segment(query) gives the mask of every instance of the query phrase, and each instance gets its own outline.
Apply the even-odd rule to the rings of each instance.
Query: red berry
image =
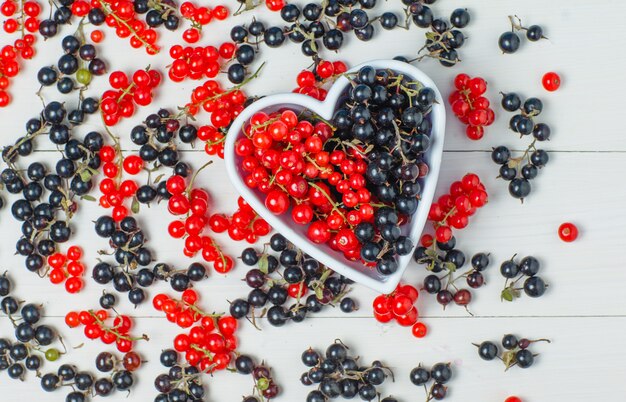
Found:
[[[373,304],[374,312],[380,314],[389,314],[390,312],[390,300],[388,296],[384,295],[379,295],[374,299]]]
[[[427,326],[421,322],[418,322],[413,325],[412,330],[412,334],[417,338],[422,338],[426,336],[427,332]]]
[[[402,294],[397,294],[393,297],[392,306],[392,312],[397,316],[402,316],[407,314],[413,307],[413,301],[409,296]]]
[[[397,292],[405,295],[409,297],[413,304],[415,303],[419,296],[418,290],[414,287],[410,285],[399,285],[396,290]]]
[[[470,125],[466,127],[466,134],[469,139],[474,140],[478,140],[482,138],[484,134],[484,129],[481,125],[476,126]]]
[[[454,84],[456,89],[461,90],[465,89],[468,85],[470,79],[469,75],[462,73],[456,76],[454,80]]]
[[[567,222],[560,225],[558,231],[559,236],[562,241],[567,242],[572,242],[577,239],[578,235],[578,229],[573,223]]]
[[[504,400],[506,401],[503,402],[521,402],[523,401],[519,398],[515,396],[511,396]]]
[[[445,243],[449,241],[452,237],[452,233],[451,229],[447,226],[441,226],[436,229],[436,237],[437,241],[441,243]]]
[[[377,321],[383,323],[385,323],[389,322],[393,319],[393,315],[390,313],[384,314],[380,314],[376,312],[374,312],[374,316]]]
[[[77,327],[80,323],[79,318],[79,314],[76,312],[69,312],[65,317],[65,323],[71,328]]]
[[[65,283],[65,287],[67,292],[71,294],[78,293],[83,287],[83,280],[78,277],[74,276],[67,279]],[[84,272],[84,267],[83,270]]]
[[[289,198],[287,194],[280,190],[271,190],[267,195],[265,201],[265,205],[269,211],[277,215],[283,214],[289,208],[290,204]]]
[[[477,96],[479,96],[486,92],[487,86],[485,80],[479,77],[476,77],[469,80],[468,87],[472,95]]]
[[[129,174],[134,175],[139,173],[143,167],[143,160],[137,155],[131,155],[124,158],[123,165],[124,170]]]
[[[325,243],[329,240],[331,236],[330,229],[327,223],[322,221],[315,221],[308,227],[307,232],[307,236],[313,243],[321,244]]]
[[[549,72],[543,75],[542,81],[543,87],[548,91],[553,92],[551,91],[555,91],[560,87],[561,81],[561,80],[558,74],[554,72]]]
[[[396,317],[396,320],[400,326],[411,326],[415,324],[417,322],[418,318],[418,310],[415,308],[413,308],[404,315]]]

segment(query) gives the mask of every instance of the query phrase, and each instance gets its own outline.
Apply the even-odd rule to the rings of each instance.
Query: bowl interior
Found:
[[[280,94],[267,96],[254,103],[244,110],[232,125],[227,138],[225,155],[229,177],[245,200],[271,225],[302,250],[330,268],[347,277],[381,292],[388,293],[394,289],[411,259],[411,254],[398,258],[399,270],[391,275],[381,275],[373,268],[365,266],[362,263],[345,259],[342,253],[331,249],[328,245],[314,244],[308,240],[306,234],[308,225],[298,225],[292,221],[290,212],[277,216],[268,211],[264,204],[264,194],[258,190],[247,187],[243,181],[244,172],[241,167],[242,158],[234,153],[234,145],[237,139],[243,136],[243,126],[255,112],[263,111],[268,114],[283,109],[291,109],[298,112],[308,108],[326,120],[331,119],[336,108],[345,101],[342,98],[349,83],[348,78],[342,77],[333,86],[324,102],[317,101],[307,96],[296,94]],[[377,68],[387,68],[408,76],[435,90],[437,99],[428,117],[432,122],[431,139],[431,146],[422,159],[429,165],[429,173],[423,178],[419,180],[422,190],[417,210],[408,223],[401,226],[402,235],[409,236],[416,245],[423,228],[434,192],[441,160],[445,115],[441,96],[431,80],[417,69],[407,64],[394,61],[364,63]],[[358,66],[351,70],[357,70],[362,66]]]

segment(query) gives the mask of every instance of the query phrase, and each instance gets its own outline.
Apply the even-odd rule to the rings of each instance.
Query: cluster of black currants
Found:
[[[472,301],[472,292],[468,289],[459,289],[455,282],[464,278],[469,288],[476,289],[482,287],[485,282],[483,271],[489,266],[489,254],[481,252],[474,255],[471,259],[471,268],[459,275],[454,276],[466,263],[465,253],[456,248],[456,238],[452,237],[447,243],[434,242],[432,247],[428,248],[421,246],[416,248],[413,256],[416,263],[426,265],[426,269],[433,273],[425,277],[423,283],[423,288],[427,293],[436,295],[436,299],[444,308],[452,302],[467,309],[467,305]],[[442,277],[435,274],[446,272]]]
[[[309,392],[305,402],[325,402],[331,399],[341,397],[345,399],[351,399],[358,395],[362,400],[369,401],[373,400],[380,395],[376,387],[382,385],[389,375],[393,378],[393,372],[379,361],[374,361],[370,366],[361,366],[358,362],[358,357],[349,356],[349,348],[337,339],[335,342],[328,346],[323,356],[310,347],[302,353],[301,359],[305,366],[309,367],[308,371],[302,374],[300,380],[306,386],[317,384],[318,389]],[[391,402],[396,400],[392,398],[384,398],[383,402]]]
[[[373,38],[375,31],[375,23],[379,22],[383,29],[390,30],[398,26],[398,17],[392,12],[385,12],[379,16],[370,16],[367,11],[375,7],[378,0],[330,0],[323,6],[318,3],[309,3],[303,6],[288,4],[283,7],[280,12],[282,20],[289,25],[282,28],[278,26],[266,27],[262,21],[254,20],[248,25],[238,25],[232,28],[230,35],[232,40],[239,45],[236,54],[237,63],[232,64],[228,70],[228,76],[230,81],[235,84],[239,84],[244,81],[246,74],[246,68],[253,62],[260,43],[264,43],[271,48],[277,48],[283,45],[287,37],[292,43],[300,44],[302,53],[306,56],[318,58],[323,46],[330,51],[337,51],[344,45],[344,33],[353,32],[360,41],[367,41]],[[331,24],[325,22],[330,20]]]
[[[548,286],[541,277],[537,276],[540,267],[540,263],[535,257],[529,256],[523,258],[519,263],[515,261],[515,254],[511,259],[503,262],[500,267],[500,272],[506,279],[504,288],[501,293],[501,300],[505,300],[510,302],[521,296],[522,289],[526,295],[535,298],[542,296],[545,292]],[[522,287],[519,287],[518,282],[524,280]]]
[[[84,371],[79,371],[75,366],[68,364],[61,365],[56,373],[50,373],[44,374],[41,378],[41,385],[44,390],[48,392],[52,392],[64,386],[70,387],[72,391],[66,395],[65,402],[84,402],[89,400],[91,395],[104,397],[112,394],[116,390],[121,392],[130,390],[135,382],[134,376],[132,372],[124,368],[121,360],[111,353],[107,352],[101,352],[96,356],[95,363],[97,370],[108,375],[105,377],[95,378],[91,373]]]
[[[74,0],[59,0],[52,9],[50,13],[50,17],[40,20],[38,31],[46,39],[56,36],[59,31],[59,25],[64,25],[69,24],[73,15],[72,13],[71,6],[74,2]],[[102,13],[101,9],[93,8],[91,11]],[[103,23],[105,17],[103,13],[102,18]]]
[[[161,109],[156,113],[148,115],[144,123],[133,128],[130,137],[132,142],[139,146],[139,156],[146,163],[154,163],[154,169],[164,166],[173,170],[173,174],[186,177],[190,174],[191,169],[187,163],[180,161],[180,156],[176,142],[176,137],[181,143],[193,145],[197,138],[198,129],[195,125],[187,123],[181,125],[181,120],[166,109]],[[165,181],[158,181],[155,188],[147,184],[140,186],[137,191],[136,197],[139,202],[147,204],[154,200],[157,196],[161,198],[170,198]]]
[[[430,114],[436,96],[434,91],[407,77],[387,69],[378,70],[367,65],[355,73],[339,104],[345,105],[335,112],[333,123],[337,130],[335,134],[344,148],[359,146],[367,150],[368,165],[365,173],[366,187],[378,201],[389,206],[376,209],[374,223],[361,223],[354,229],[361,246],[361,258],[368,263],[375,263],[377,271],[383,275],[393,274],[398,268],[397,257],[410,254],[414,246],[409,237],[403,235],[399,225],[400,220],[408,221],[417,209],[422,180],[429,168],[423,160],[423,156],[430,146],[430,134],[432,126]],[[327,146],[335,146],[330,140]]]
[[[532,42],[536,42],[542,39],[547,39],[543,34],[543,28],[538,25],[532,25],[528,27],[522,26],[520,17],[515,16],[508,16],[511,23],[511,31],[504,32],[499,38],[498,44],[503,53],[515,53],[519,49],[521,42],[519,34],[518,36],[518,31],[524,31],[527,39]]]
[[[513,158],[509,148],[505,146],[500,146],[493,148],[491,157],[493,161],[501,166],[499,170],[499,177],[509,182],[509,193],[515,198],[522,200],[530,194],[531,190],[530,181],[537,177],[539,170],[549,162],[549,154],[544,150],[535,148],[537,141],[542,142],[550,139],[551,128],[546,123],[535,123],[533,119],[543,111],[543,102],[537,98],[529,98],[522,104],[521,98],[515,93],[503,94],[501,105],[506,110],[512,112],[520,112],[512,117],[509,124],[510,129],[524,137],[532,134],[533,139],[521,157]]]
[[[21,302],[11,295],[13,284],[5,272],[0,278],[0,310],[9,317],[15,328],[15,343],[6,338],[0,338],[0,371],[6,370],[9,377],[13,379],[23,379],[27,369],[38,373],[43,364],[44,359],[50,361],[56,361],[62,353],[54,347],[48,348],[57,338],[57,333],[52,327],[39,323],[42,316],[40,306],[30,303],[20,306]],[[15,316],[19,309],[19,317]]]
[[[163,366],[168,368],[168,372],[157,376],[154,381],[155,388],[160,393],[155,397],[154,402],[199,402],[204,400],[205,392],[202,382],[202,373],[194,366],[179,364],[179,353],[172,349],[166,349],[161,352],[160,357],[160,361]]]
[[[458,50],[464,45],[466,37],[460,29],[465,28],[470,23],[470,15],[467,9],[459,8],[454,10],[450,16],[449,22],[442,18],[435,18],[431,9],[420,1],[414,1],[407,5],[407,14],[411,16],[413,23],[419,27],[424,28],[430,28],[431,31],[426,33],[426,40],[424,46],[420,49],[416,60],[421,60],[427,57],[437,59],[442,66],[450,67],[461,61],[459,57]]]
[[[230,314],[237,319],[246,318],[250,312],[254,320],[254,310],[264,308],[269,302],[270,306],[266,313],[267,320],[273,326],[283,326],[287,321],[302,322],[311,313],[317,313],[327,306],[338,303],[343,312],[349,313],[357,309],[356,301],[345,296],[349,291],[348,286],[352,281],[334,272],[298,249],[280,234],[276,233],[270,238],[270,249],[281,254],[278,258],[265,252],[261,253],[251,247],[242,251],[241,260],[247,266],[256,267],[248,271],[245,278],[246,284],[252,288],[246,299],[240,298],[234,300],[230,306]],[[309,289],[314,292],[300,302]],[[291,297],[295,302],[285,309]]]
[[[158,27],[162,25],[169,31],[174,31],[179,28],[180,18],[177,14],[178,9],[176,3],[171,0],[134,0],[133,3],[135,12],[138,14],[145,14],[145,18],[146,24],[152,28]]]
[[[191,287],[192,283],[206,278],[206,268],[202,263],[194,262],[185,269],[177,270],[164,263],[156,263],[152,269],[147,266],[152,265],[152,252],[145,245],[146,240],[143,232],[138,226],[136,219],[132,217],[126,217],[117,224],[110,216],[104,215],[96,220],[95,225],[96,233],[100,236],[109,239],[109,244],[115,249],[114,254],[116,265],[105,262],[100,262],[93,267],[93,278],[95,282],[104,285],[112,282],[115,291],[128,294],[129,301],[136,306],[146,300],[145,288],[149,287],[157,280],[169,281],[173,290],[181,292]]]
[[[543,103],[540,99],[533,97],[527,99],[522,103],[521,99],[517,93],[510,93],[506,94],[502,93],[503,97],[501,103],[502,107],[507,111],[512,112],[519,112],[510,119],[509,128],[522,136],[532,135],[536,141],[544,141],[549,140],[551,132],[550,127],[544,123],[535,123],[533,119],[541,114],[543,107]]]
[[[417,386],[424,386],[427,394],[427,402],[431,400],[440,400],[444,399],[448,392],[448,388],[446,385],[452,377],[451,363],[437,363],[429,370],[420,365],[412,370],[409,377],[412,383]],[[428,389],[428,384],[432,381],[432,385]]]
[[[259,365],[255,363],[253,358],[243,354],[236,357],[234,364],[236,372],[243,375],[251,375],[254,381],[254,386],[252,395],[243,397],[243,402],[265,402],[276,397],[280,391],[278,386],[274,380],[271,373],[271,369],[263,363]]]
[[[530,340],[525,338],[518,339],[518,337],[512,334],[507,334],[503,336],[501,343],[504,350],[501,354],[496,343],[489,341],[485,341],[480,344],[472,344],[478,348],[478,354],[483,360],[490,361],[497,358],[503,362],[505,366],[505,371],[514,366],[525,368],[532,366],[537,355],[532,353],[528,348],[532,343],[541,342],[551,342],[547,339]]]
[[[72,391],[67,394],[65,400],[67,402],[84,402],[89,400],[90,395],[105,396],[111,395],[115,389],[122,391],[128,390],[132,385],[134,381],[131,372],[116,372],[112,378],[104,377],[95,379],[91,373],[77,370],[73,365],[67,364],[63,364],[58,369],[56,373],[50,373],[44,374],[41,378],[41,385],[44,390],[48,392],[54,391],[63,386],[71,387]]]
[[[57,244],[67,242],[71,234],[69,222],[77,208],[76,197],[89,198],[88,194],[93,188],[93,177],[101,163],[98,153],[103,144],[103,136],[99,133],[94,131],[87,133],[82,141],[71,137],[71,127],[64,123],[67,113],[64,105],[56,101],[47,104],[39,117],[31,119],[26,123],[26,135],[18,139],[14,145],[5,147],[2,152],[3,161],[9,166],[0,173],[0,178],[7,191],[12,194],[21,194],[22,197],[14,201],[11,209],[13,217],[22,223],[22,236],[16,244],[17,253],[26,257],[25,265],[29,271],[37,272],[46,267],[45,258],[56,252]],[[17,166],[18,158],[30,155],[33,150],[33,139],[47,133],[50,141],[60,148],[62,157],[56,163],[54,172],[49,172],[42,162],[31,162],[25,170]],[[63,218],[59,212],[63,212]]]
[[[73,90],[81,88],[76,86],[74,79],[81,85],[86,86],[91,82],[93,76],[100,76],[106,73],[106,66],[103,60],[97,57],[97,52],[95,46],[84,41],[84,35],[68,35],[62,39],[62,46],[64,53],[59,59],[56,66],[46,66],[41,68],[36,76],[41,86],[48,87],[56,84],[57,90],[63,94],[70,94]],[[82,123],[84,116],[84,111],[78,109],[68,114],[68,120],[73,124],[78,124]]]

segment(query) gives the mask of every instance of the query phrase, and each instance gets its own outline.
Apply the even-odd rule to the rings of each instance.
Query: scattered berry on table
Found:
[[[511,31],[504,32],[499,38],[498,45],[503,53],[515,53],[519,49],[521,41],[520,36],[517,32],[524,32],[527,39],[532,42],[538,41],[541,39],[547,39],[543,34],[543,28],[537,25],[532,25],[528,27],[522,26],[520,17],[515,16],[508,16],[511,24]]]
[[[540,263],[534,256],[525,256],[521,261],[517,262],[514,255],[512,258],[503,262],[500,267],[500,272],[503,277],[506,278],[504,288],[501,293],[501,300],[510,302],[522,296],[522,291],[528,296],[535,298],[543,296],[548,286],[541,277],[537,275],[540,268]]]
[[[558,234],[561,240],[565,242],[571,242],[575,241],[578,237],[579,232],[577,226],[569,222],[567,222],[560,225],[558,229]]]
[[[559,75],[557,73],[553,72],[548,72],[543,75],[542,80],[542,84],[544,88],[548,91],[552,92],[558,90],[561,84],[561,79]]]
[[[515,335],[511,334],[505,334],[501,340],[501,344],[503,351],[500,350],[497,344],[491,341],[485,341],[479,344],[473,343],[474,346],[478,348],[478,353],[481,359],[488,361],[496,359],[500,360],[504,365],[506,371],[515,366],[522,368],[528,368],[534,364],[535,358],[539,354],[534,354],[527,349],[533,344],[540,342],[552,343],[547,339],[542,339],[530,340],[526,338],[519,338]],[[511,401],[519,400],[513,396]],[[505,402],[509,401],[509,397]]]
[[[451,363],[437,363],[429,370],[423,367],[421,363],[417,367],[412,370],[409,377],[412,383],[417,386],[423,386],[427,394],[426,397],[426,401],[435,400],[440,400],[444,399],[448,392],[447,384],[452,377],[453,373],[451,366]],[[427,384],[432,383],[429,388]]]
[[[362,400],[369,401],[375,400],[379,395],[377,387],[382,385],[389,376],[393,377],[393,372],[379,361],[374,361],[369,365],[365,365],[359,362],[360,357],[351,355],[350,348],[338,340],[328,346],[323,355],[310,347],[301,354],[302,363],[309,369],[300,376],[301,384],[308,386],[314,385],[318,388],[307,395],[306,402],[325,402],[329,399],[340,397],[352,399],[358,395]]]
[[[355,300],[345,296],[350,290],[349,286],[352,281],[336,273],[301,251],[280,234],[276,233],[270,238],[269,245],[272,251],[279,253],[278,257],[264,251],[260,252],[253,248],[245,248],[241,255],[242,263],[250,267],[245,276],[245,282],[251,289],[247,297],[234,299],[230,306],[230,314],[237,319],[246,318],[256,324],[257,312],[265,309],[267,305],[271,305],[267,311],[266,316],[270,325],[280,327],[289,322],[301,322],[311,315],[320,311],[328,306],[338,306],[345,313],[350,313],[358,309]]]
[[[457,74],[454,80],[455,91],[450,94],[448,100],[453,112],[462,123],[467,125],[466,132],[467,137],[472,140],[478,140],[482,138],[484,134],[484,127],[492,124],[495,118],[494,110],[490,108],[490,103],[486,96],[487,84],[485,80],[479,77],[472,78],[466,74]]]
[[[511,112],[519,112],[510,119],[509,128],[514,132],[520,134],[520,139],[532,135],[532,140],[520,157],[513,157],[510,149],[504,145],[493,148],[491,156],[493,161],[500,166],[498,177],[509,182],[509,192],[511,196],[522,201],[531,193],[531,180],[537,177],[539,170],[548,163],[549,157],[547,152],[536,147],[537,142],[549,141],[551,134],[551,127],[544,123],[537,123],[533,120],[542,113],[543,103],[539,98],[530,97],[523,102],[517,93],[502,93],[501,107],[505,110]]]

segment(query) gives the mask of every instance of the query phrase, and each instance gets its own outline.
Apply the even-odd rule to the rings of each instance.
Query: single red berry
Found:
[[[289,196],[284,192],[280,190],[271,190],[267,195],[265,201],[265,205],[269,211],[277,215],[284,214],[282,213],[286,212],[290,205]]]
[[[82,249],[78,246],[72,246],[68,248],[67,254],[67,258],[73,261],[76,261],[80,259],[82,255]]]
[[[577,239],[578,235],[578,229],[573,223],[567,222],[560,225],[558,231],[559,236],[563,242],[572,242]]]
[[[427,332],[427,326],[421,322],[418,322],[413,325],[412,330],[412,334],[417,338],[422,338],[426,336]]]
[[[543,86],[546,90],[551,92],[555,91],[559,88],[561,83],[561,79],[559,75],[557,73],[553,72],[549,72],[543,75],[542,82]]]
[[[413,301],[409,296],[399,293],[394,296],[392,304],[392,312],[397,316],[402,316],[407,314],[413,307]]]
[[[65,317],[65,323],[71,328],[77,327],[80,323],[79,318],[79,314],[76,312],[69,312]]]
[[[436,238],[438,242],[442,243],[446,243],[450,240],[452,236],[452,232],[450,228],[447,226],[440,226],[436,231]]]
[[[511,396],[504,400],[506,401],[503,402],[522,402],[522,401],[519,397],[513,396]]]
[[[417,321],[419,316],[417,308],[413,308],[404,315],[400,316],[396,316],[396,320],[400,326],[410,326],[414,325]]]
[[[78,277],[74,276],[67,279],[65,283],[65,287],[67,292],[71,294],[78,293],[82,289],[84,285],[82,279]],[[84,268],[83,266],[83,270],[84,272]]]

